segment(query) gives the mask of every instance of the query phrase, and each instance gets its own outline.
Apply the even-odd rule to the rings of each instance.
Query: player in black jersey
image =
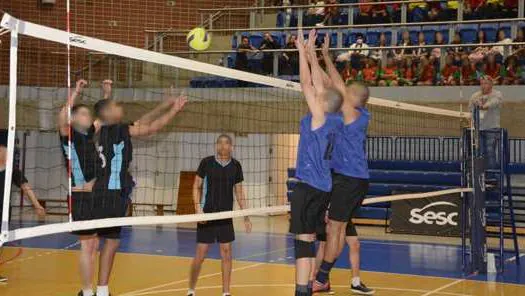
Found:
[[[95,141],[98,155],[97,162],[96,181],[93,188],[93,195],[94,201],[93,214],[95,219],[118,217],[124,217],[124,201],[122,197],[122,191],[131,186],[130,182],[129,165],[132,160],[133,152],[131,138],[149,136],[157,133],[170,122],[177,113],[182,110],[187,101],[185,96],[169,97],[154,110],[131,124],[122,122],[124,111],[121,105],[112,99],[101,100],[95,104],[95,115],[101,122],[100,127],[95,130]],[[97,296],[109,296],[108,284],[114,257],[120,242],[120,227],[113,227],[102,230],[107,234],[105,243],[100,256],[99,280],[97,290]]]
[[[71,102],[73,106],[71,112],[71,149],[69,147],[69,135],[70,129],[67,116],[67,106],[64,106],[58,114],[58,126],[61,145],[66,161],[71,150],[71,172],[72,184],[71,209],[73,221],[89,220],[94,219],[93,211],[94,201],[92,193],[92,189],[95,181],[96,163],[97,155],[93,139],[95,130],[95,124],[93,121],[90,109],[87,105],[79,104],[75,104],[77,97],[82,94],[83,89],[87,85],[86,81],[81,79],[76,84],[76,88],[71,95]],[[81,296],[93,296],[94,294],[92,287],[95,271],[95,263],[96,255],[99,244],[99,236],[105,236],[95,229],[74,232],[79,238],[81,249],[79,261],[79,269],[81,278],[82,290],[78,295]]]

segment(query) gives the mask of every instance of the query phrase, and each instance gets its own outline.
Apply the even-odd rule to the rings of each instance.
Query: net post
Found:
[[[7,154],[5,174],[4,198],[2,206],[1,229],[0,242],[0,246],[8,241],[10,201],[11,186],[14,161],[14,148],[16,125],[16,109],[17,87],[17,74],[18,52],[18,23],[10,24],[11,28],[10,48],[10,71],[9,94],[8,136],[7,149]],[[4,19],[1,24],[4,25]]]

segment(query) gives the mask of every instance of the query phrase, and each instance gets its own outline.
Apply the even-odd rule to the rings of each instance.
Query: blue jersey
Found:
[[[358,108],[360,115],[358,119],[351,123],[343,126],[343,128],[337,130],[332,161],[332,170],[336,173],[351,177],[365,179],[369,179],[368,164],[366,154],[366,147],[367,131],[369,123],[370,115],[366,108]]]
[[[344,126],[341,117],[334,114],[327,114],[324,125],[312,131],[312,115],[308,114],[301,120],[300,127],[300,134],[296,170],[296,177],[305,183],[315,188],[326,192],[330,192],[332,187],[332,182],[330,170],[330,160],[332,156],[332,151],[334,146],[335,130]]]

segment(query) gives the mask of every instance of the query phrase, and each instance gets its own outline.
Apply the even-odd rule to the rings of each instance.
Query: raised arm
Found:
[[[129,130],[132,137],[136,137],[147,136],[152,135],[159,132],[163,128],[172,120],[174,116],[182,110],[187,102],[187,98],[184,96],[180,96],[174,100],[169,111],[150,123],[144,124],[140,123],[136,125],[132,125]]]
[[[332,81],[334,88],[343,95],[345,94],[346,90],[346,85],[339,72],[336,68],[332,60],[331,56],[329,52],[329,44],[330,42],[328,34],[326,34],[322,49],[323,56],[327,71]]]
[[[68,104],[65,104],[61,109],[58,115],[57,121],[58,125],[58,129],[61,136],[67,136],[69,131],[68,110]],[[83,79],[79,79],[81,80],[77,81],[75,90],[72,93],[70,98],[71,104],[72,108],[75,104],[77,98],[82,92],[84,88],[87,84],[87,81]]]
[[[312,82],[317,96],[324,96],[326,92],[325,81],[324,77],[325,73],[323,69],[320,67],[316,52],[315,43],[311,41],[316,39],[315,33],[310,32],[307,46],[306,50],[311,71]]]
[[[302,31],[300,31],[296,42],[296,46],[298,50],[299,54],[300,81],[302,89],[304,95],[310,111],[312,114],[312,124],[311,128],[316,129],[320,127],[324,124],[325,120],[325,116],[322,104],[322,100],[316,96],[316,92],[313,83],[309,65],[308,63],[307,50],[305,46],[304,39]]]
[[[145,124],[149,124],[155,120],[157,118],[170,107],[171,107],[174,102],[174,100],[171,94],[173,94],[173,87],[170,88],[170,96],[164,100],[161,104],[157,105],[153,110],[147,113],[134,123],[136,125]]]

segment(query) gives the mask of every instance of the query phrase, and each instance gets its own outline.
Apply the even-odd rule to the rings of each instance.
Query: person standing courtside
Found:
[[[242,184],[244,179],[242,167],[239,161],[232,157],[233,145],[231,137],[224,134],[218,137],[216,143],[216,155],[204,158],[200,163],[193,187],[193,200],[197,214],[208,213],[213,213],[233,210],[234,195],[241,209],[246,209],[244,190]],[[196,296],[195,290],[200,270],[211,244],[219,242],[222,265],[223,296],[229,296],[232,267],[232,248],[231,243],[236,239],[232,219],[224,219],[215,221],[199,222],[197,226],[197,243],[196,254],[191,266],[188,296]],[[246,232],[251,232],[252,225],[249,217],[244,217]],[[204,196],[204,202],[200,201]]]

